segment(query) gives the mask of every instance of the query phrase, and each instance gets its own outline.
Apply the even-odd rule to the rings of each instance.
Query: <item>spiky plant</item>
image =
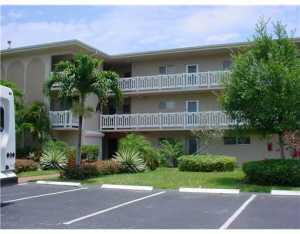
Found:
[[[51,149],[47,149],[42,153],[42,157],[40,159],[40,164],[43,170],[44,169],[63,169],[67,163],[67,158],[64,152],[58,149],[52,148],[53,149],[49,148]]]
[[[146,169],[146,165],[139,152],[135,151],[136,150],[122,148],[117,152],[115,153],[114,157],[122,166],[125,171],[135,173],[144,171]]]

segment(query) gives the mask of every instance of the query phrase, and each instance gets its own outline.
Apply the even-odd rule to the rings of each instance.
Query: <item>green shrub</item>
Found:
[[[79,180],[86,179],[99,176],[99,173],[96,166],[94,165],[82,165],[78,168],[74,167],[68,167],[64,168],[61,172],[61,176],[62,178]]]
[[[51,141],[47,141],[43,146],[43,150],[49,150],[56,149],[63,152],[67,153],[69,147],[68,144],[62,141],[56,140],[49,140]]]
[[[186,155],[188,156],[183,156],[178,158],[178,164],[179,170],[184,171],[204,172],[221,171],[233,171],[236,166],[237,161],[235,157],[226,156],[220,155]]]
[[[120,140],[119,145],[119,149],[131,149],[136,151],[141,154],[140,155],[146,164],[146,165],[149,169],[154,170],[159,166],[159,153],[145,137],[141,135],[133,134],[128,134],[128,135]]]
[[[123,168],[121,164],[116,160],[112,159],[110,160],[96,160],[92,162],[89,161],[83,162],[83,164],[88,165],[92,165],[96,166],[97,170],[98,170],[99,174],[104,175],[114,174],[119,173],[123,171]]]
[[[175,140],[163,140],[161,143],[160,153],[161,157],[161,164],[168,167],[176,167],[177,165],[177,159],[184,154],[183,144],[179,141]]]
[[[117,161],[121,164],[124,171],[125,172],[137,173],[138,172],[144,171],[146,167],[146,165],[144,161],[141,157],[140,153],[136,151],[133,149],[126,149],[124,148],[116,152],[115,156],[114,156],[116,161]]]
[[[246,179],[249,183],[253,183],[261,185],[281,185],[296,186],[300,186],[300,160],[296,159],[267,159],[269,160],[253,161],[247,162],[243,164],[243,170],[246,175]]]
[[[44,150],[40,159],[40,164],[42,169],[62,169],[67,165],[67,161],[66,152],[59,150],[61,149],[55,148],[49,148],[45,150]]]
[[[18,173],[28,171],[34,171],[38,169],[38,163],[35,162],[35,161],[28,159],[16,159],[15,168],[16,173]]]
[[[83,159],[94,160],[96,160],[98,157],[98,152],[99,150],[98,145],[85,145],[81,146],[81,155]]]

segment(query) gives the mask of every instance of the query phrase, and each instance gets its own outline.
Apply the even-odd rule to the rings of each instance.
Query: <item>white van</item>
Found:
[[[1,167],[1,171],[0,175],[1,185],[8,184],[17,183],[17,178],[14,172],[15,168],[16,151],[15,130],[15,117],[14,102],[14,98],[13,93],[11,89],[0,85],[0,149]]]

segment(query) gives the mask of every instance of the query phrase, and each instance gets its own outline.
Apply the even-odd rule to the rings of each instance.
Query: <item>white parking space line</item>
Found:
[[[118,185],[108,184],[104,184],[100,187],[102,188],[111,189],[117,189],[134,190],[142,190],[149,191],[153,190],[153,187],[151,186],[140,186],[124,185]]]
[[[80,187],[81,185],[81,183],[75,182],[68,182],[52,181],[38,181],[35,183],[40,184],[55,185],[71,186]]]
[[[249,199],[242,204],[242,206],[237,209],[233,214],[219,229],[227,229],[234,221],[253,200],[254,200],[256,196],[254,193]]]
[[[158,196],[166,192],[164,191],[156,193],[150,195],[139,198],[128,202],[122,203],[112,207],[95,212],[78,218],[65,222],[62,224],[68,225],[73,224],[73,223],[81,221],[89,218],[95,216],[111,211],[137,202],[153,197]]]
[[[296,191],[280,190],[271,190],[271,195],[277,195],[292,196],[300,196],[300,191]]]
[[[179,192],[183,192],[196,193],[209,193],[226,194],[239,194],[240,190],[238,189],[218,189],[202,188],[189,188],[181,187],[180,189],[179,187]]]
[[[66,190],[57,192],[50,193],[37,195],[25,197],[20,198],[11,200],[4,201],[3,203],[8,203],[21,201],[26,200],[37,198],[48,196],[50,196],[60,194],[71,192],[77,191],[80,190],[89,189],[85,187],[83,188],[79,188],[70,190]]]

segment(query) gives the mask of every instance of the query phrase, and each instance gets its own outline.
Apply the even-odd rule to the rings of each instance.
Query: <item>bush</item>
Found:
[[[247,162],[243,164],[243,170],[246,175],[246,179],[249,183],[253,183],[261,185],[281,185],[296,186],[300,186],[300,160],[296,159],[267,159],[269,160],[253,161]]]
[[[16,159],[15,168],[16,173],[18,173],[28,171],[34,171],[38,169],[38,163],[35,162],[35,161],[27,159]]]
[[[149,169],[154,170],[159,166],[159,153],[145,137],[141,135],[133,134],[128,134],[128,135],[120,140],[119,145],[119,149],[130,149],[134,150],[139,153],[146,165]]]
[[[178,158],[178,164],[179,170],[184,171],[204,172],[221,171],[233,171],[236,166],[237,161],[235,157],[226,156],[220,155],[190,155],[186,156],[183,156]]]
[[[183,145],[181,142],[174,140],[163,140],[161,144],[160,152],[161,158],[161,164],[168,167],[176,167],[177,165],[177,159],[181,156],[182,156],[184,152]]]
[[[67,153],[68,151],[69,146],[65,142],[57,140],[53,141],[55,140],[49,140],[51,141],[47,141],[43,146],[43,150],[56,149],[63,152]]]
[[[96,166],[97,170],[98,170],[99,174],[104,175],[114,174],[119,173],[123,171],[123,168],[121,164],[117,161],[113,159],[109,160],[97,160],[93,162],[88,162],[90,161],[84,162],[82,163],[88,165],[92,165]]]
[[[85,159],[94,160],[98,158],[98,152],[99,150],[98,145],[85,145],[81,146],[81,155],[83,159]]]
[[[62,169],[67,165],[67,161],[66,152],[61,150],[58,148],[51,148],[49,147],[48,149],[44,150],[40,159],[40,164],[43,170],[44,169]]]
[[[99,173],[96,166],[94,165],[82,165],[78,168],[74,167],[68,167],[64,168],[61,172],[61,176],[62,178],[79,180],[86,179],[99,176]]]
[[[130,172],[135,173],[140,172],[145,170],[146,166],[144,161],[141,157],[140,153],[136,151],[133,149],[126,149],[124,148],[117,152],[116,151],[115,157],[114,155],[116,161],[117,161],[121,164],[124,171],[125,172]]]

